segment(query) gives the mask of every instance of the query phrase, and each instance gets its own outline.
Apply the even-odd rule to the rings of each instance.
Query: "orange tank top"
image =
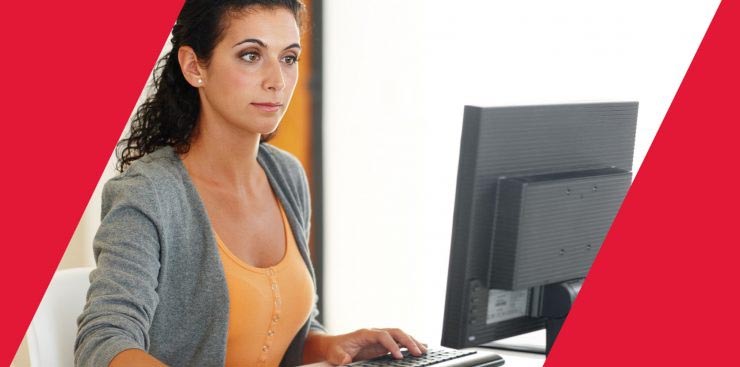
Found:
[[[286,246],[284,258],[277,264],[268,268],[260,268],[252,266],[242,261],[229,250],[218,236],[214,233],[224,269],[229,296],[229,319],[226,349],[226,367],[243,366],[278,366],[285,352],[297,333],[309,318],[313,306],[314,286],[312,279],[298,249],[283,207],[279,204],[285,230]]]

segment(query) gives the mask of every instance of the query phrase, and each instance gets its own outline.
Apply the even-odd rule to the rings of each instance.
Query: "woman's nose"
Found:
[[[269,90],[278,91],[282,90],[285,86],[285,80],[282,69],[278,60],[275,62],[270,62],[266,63],[266,67],[263,84],[264,88]]]

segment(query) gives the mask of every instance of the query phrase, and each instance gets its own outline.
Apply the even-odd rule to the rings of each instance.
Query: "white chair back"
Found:
[[[62,270],[55,273],[27,332],[30,365],[34,367],[43,366],[74,367],[74,344],[77,332],[76,320],[83,310],[86,300],[86,294],[89,287],[89,275],[94,267],[85,267]]]

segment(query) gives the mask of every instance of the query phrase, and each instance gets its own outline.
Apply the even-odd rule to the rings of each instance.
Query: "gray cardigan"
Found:
[[[78,320],[78,332],[75,344],[75,362],[77,366],[108,366],[113,357],[123,350],[133,348],[142,349],[171,366],[224,366],[229,304],[227,286],[212,228],[200,198],[181,161],[172,148],[164,147],[137,160],[122,174],[108,181],[103,188],[102,221],[95,237],[93,246],[97,269],[91,273],[86,305]],[[315,282],[307,244],[310,221],[310,205],[307,179],[300,163],[290,154],[267,144],[260,144],[257,160],[264,169],[273,189],[284,208],[301,254]],[[312,315],[293,339],[280,366],[301,365],[304,342],[309,330],[324,330],[315,318],[318,313],[315,304]]]

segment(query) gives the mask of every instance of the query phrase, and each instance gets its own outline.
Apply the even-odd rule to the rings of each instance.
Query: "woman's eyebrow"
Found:
[[[267,45],[262,41],[258,39],[249,38],[241,41],[234,45],[233,47],[235,47],[244,43],[255,43],[264,48],[267,48]],[[293,43],[285,48],[284,50],[286,50],[292,48],[296,48],[301,49],[301,45],[297,43]]]

